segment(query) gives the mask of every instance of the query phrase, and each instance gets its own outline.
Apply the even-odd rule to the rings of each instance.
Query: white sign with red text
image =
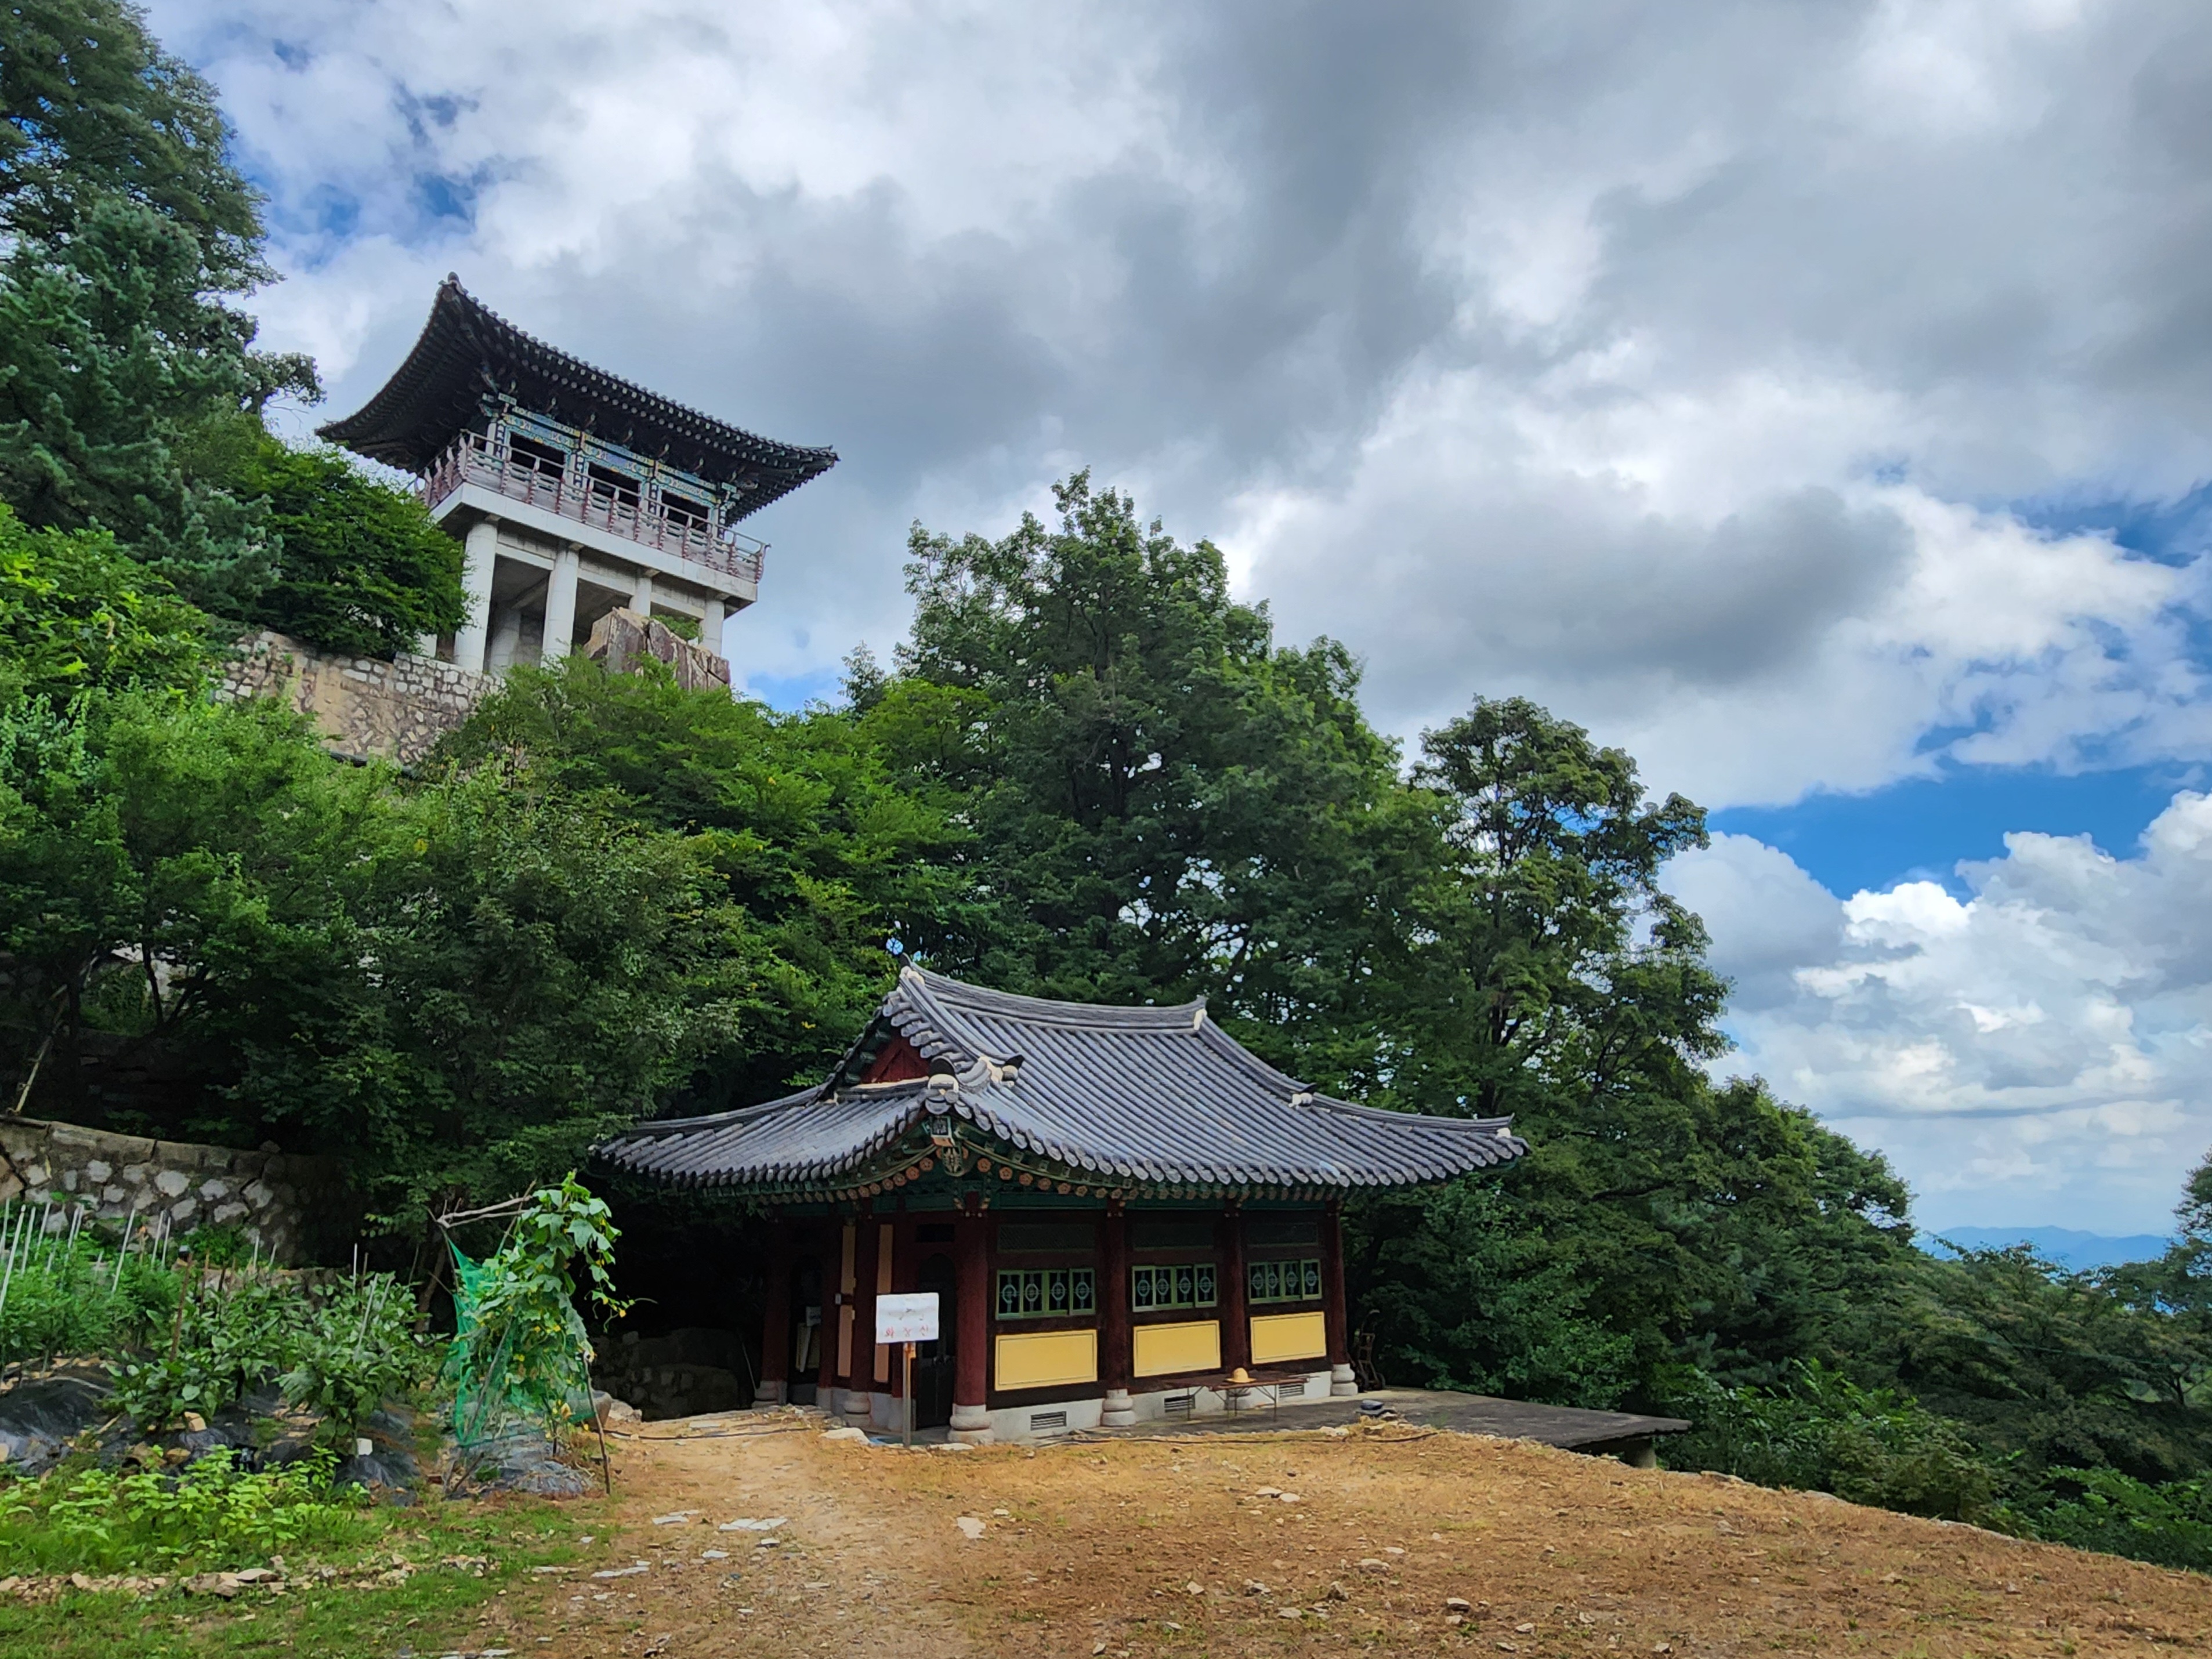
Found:
[[[928,1292],[879,1295],[875,1301],[875,1342],[889,1345],[937,1340],[939,1337],[939,1294],[932,1291]]]

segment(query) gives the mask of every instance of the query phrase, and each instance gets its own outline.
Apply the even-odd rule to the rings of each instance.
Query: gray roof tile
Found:
[[[1202,1002],[1171,1007],[1117,1007],[1048,1001],[988,989],[907,967],[871,1031],[899,1034],[952,1078],[885,1085],[853,1085],[854,1059],[827,1084],[741,1111],[641,1125],[599,1148],[610,1163],[637,1174],[680,1185],[832,1185],[859,1170],[927,1115],[948,1113],[974,1123],[992,1136],[1080,1171],[1173,1185],[1353,1188],[1418,1184],[1509,1162],[1528,1150],[1504,1119],[1443,1118],[1385,1110],[1322,1097],[1247,1051],[1206,1018]]]

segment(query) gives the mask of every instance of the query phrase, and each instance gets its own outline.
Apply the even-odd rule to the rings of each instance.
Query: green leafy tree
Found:
[[[1370,1322],[1401,1375],[1589,1404],[1662,1403],[1669,1368],[1688,1362],[1737,1381],[1770,1380],[1802,1356],[1830,1356],[1858,1289],[1905,1249],[1905,1191],[1887,1168],[1751,1082],[1711,1083],[1705,1067],[1727,1047],[1717,1024],[1727,987],[1707,964],[1703,927],[1658,884],[1666,860],[1705,839],[1703,811],[1678,796],[1650,801],[1630,757],[1522,699],[1478,700],[1468,714],[1425,735],[1412,787],[1431,804],[1437,848],[1402,918],[1407,942],[1374,993],[1388,1036],[1367,1094],[1412,1109],[1512,1116],[1532,1154],[1479,1196],[1459,1191],[1379,1198],[1357,1212],[1355,1261]]]
[[[12,994],[0,1006],[15,1097],[36,1081],[43,1109],[76,1121],[99,1121],[100,1107],[78,1093],[91,1060],[131,1070],[148,1067],[166,1079],[180,1115],[158,1127],[177,1136],[222,1139],[242,1130],[222,1091],[239,1079],[242,1042],[307,1018],[317,988],[347,982],[346,893],[359,874],[356,835],[378,806],[380,779],[331,761],[297,718],[267,704],[223,705],[142,690],[87,694],[64,709],[26,697],[0,709],[0,949],[9,966]]]
[[[389,790],[355,854],[362,874],[342,931],[349,968],[312,991],[313,1000],[291,1024],[264,1022],[240,1040],[247,1071],[230,1093],[240,1107],[318,1146],[349,1152],[358,1181],[390,1225],[411,1231],[427,1209],[505,1194],[579,1162],[591,1145],[653,1110],[664,1091],[680,1083],[727,1025],[730,1012],[699,985],[721,926],[702,860],[684,839],[627,821],[607,803],[544,785],[522,767],[488,766],[416,791]]]
[[[1861,1363],[1880,1364],[1935,1409],[1957,1420],[1990,1455],[2015,1462],[2021,1480],[2069,1467],[2108,1467],[2154,1484],[2197,1476],[2212,1462],[2212,1409],[2202,1389],[2212,1358],[2205,1325],[2203,1285],[2192,1274],[2187,1235],[2162,1261],[2079,1273],[2062,1271],[2026,1249],[1966,1251],[1954,1261],[1917,1258],[1866,1300],[1872,1336]]]
[[[144,206],[190,234],[200,256],[195,289],[243,293],[262,283],[260,199],[228,158],[230,133],[209,84],[152,40],[141,8],[118,0],[16,0],[0,19],[0,210],[18,234],[59,240],[81,233],[102,200],[117,198]]]
[[[111,0],[35,0],[0,14],[0,495],[36,527],[106,528],[203,605],[235,617],[269,576],[270,554],[257,509],[202,469],[225,428],[283,389],[317,395],[309,361],[254,350],[254,321],[231,302],[265,282],[258,198],[230,160],[228,131],[206,82],[155,45],[137,9]]]
[[[1394,912],[1425,844],[1422,814],[1396,786],[1395,750],[1358,712],[1356,665],[1339,644],[1276,647],[1266,610],[1232,600],[1222,555],[1207,542],[1188,548],[1139,519],[1130,499],[1079,474],[1055,488],[1061,519],[1056,531],[1028,516],[1003,540],[913,534],[908,579],[918,608],[897,682],[872,684],[863,667],[854,689],[928,786],[949,792],[976,836],[963,860],[974,897],[933,943],[945,965],[1009,988],[1085,1000],[1214,997],[1216,1014],[1273,1057],[1370,1047],[1358,1011],[1360,988],[1396,938]]]
[[[0,705],[23,696],[60,703],[88,690],[198,685],[207,668],[206,617],[173,595],[166,581],[125,556],[104,533],[32,531],[0,504]]]
[[[461,545],[435,524],[415,494],[373,479],[333,451],[295,451],[263,436],[237,476],[242,495],[268,504],[267,530],[278,544],[273,579],[245,609],[245,617],[332,652],[389,659],[412,649],[422,637],[455,630],[465,609]]]
[[[723,1038],[732,1018],[708,974],[731,918],[688,839],[624,819],[608,800],[544,785],[519,765],[492,765],[416,788],[387,769],[349,767],[329,757],[299,719],[268,704],[224,705],[138,691],[84,696],[64,708],[24,698],[0,711],[0,951],[12,988],[0,1011],[10,1091],[52,1115],[188,1139],[251,1146],[270,1135],[295,1148],[342,1153],[367,1197],[410,1231],[434,1198],[512,1190],[574,1164],[590,1144],[653,1109]],[[80,1088],[117,1069],[157,1083],[125,1112]]]
[[[713,1046],[699,1054],[680,1101],[688,1111],[751,1103],[813,1077],[839,1054],[889,985],[895,965],[882,947],[886,938],[957,905],[960,890],[951,860],[968,839],[945,804],[905,784],[879,726],[893,716],[817,708],[786,715],[717,690],[684,691],[664,671],[611,675],[596,664],[574,658],[556,670],[517,670],[441,751],[449,765],[474,767],[496,757],[527,757],[530,775],[547,786],[609,803],[622,816],[684,839],[715,895],[695,992],[727,1012]]]

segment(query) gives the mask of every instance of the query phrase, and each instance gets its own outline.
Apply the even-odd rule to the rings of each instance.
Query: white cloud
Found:
[[[2149,828],[2133,855],[2117,859],[2083,838],[2014,833],[2003,858],[1960,866],[1964,896],[1923,880],[1836,901],[1773,848],[1728,835],[1676,863],[1669,881],[1713,930],[1716,963],[1740,982],[1729,1024],[1741,1047],[1723,1068],[1757,1073],[1862,1142],[1888,1150],[1921,1194],[1923,1212],[1945,1225],[2060,1221],[2118,1232],[2162,1230],[2185,1173],[2212,1146],[2212,945],[2201,924],[2212,909],[2212,797],[2182,792]]]
[[[2001,505],[2035,493],[2184,490],[2208,471],[2212,327],[2198,276],[2212,248],[2209,21],[2183,1],[1881,0],[1828,8],[1465,6],[919,7],[882,0],[532,7],[527,25],[479,0],[161,0],[155,23],[216,78],[273,200],[287,281],[260,302],[271,338],[317,351],[348,405],[397,362],[447,267],[535,331],[748,425],[843,450],[843,465],[763,520],[780,550],[764,603],[732,636],[751,666],[787,676],[827,666],[861,634],[885,645],[904,614],[896,566],[908,521],[996,529],[1075,463],[1137,485],[1178,531],[1223,538],[1291,633],[1336,632],[1370,659],[1376,711],[1401,730],[1454,713],[1476,690],[1531,691],[1642,753],[1649,773],[1722,805],[1924,772],[1937,749],[1998,763],[2195,751],[2205,701],[2185,631],[2202,592],[2194,574],[2130,559],[2095,536],[2038,537]]]

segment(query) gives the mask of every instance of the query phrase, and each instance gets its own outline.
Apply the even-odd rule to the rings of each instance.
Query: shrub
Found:
[[[0,503],[0,699],[18,692],[58,703],[94,687],[196,687],[208,661],[208,618],[175,595],[167,580],[125,555],[105,532],[32,530],[5,505]]]
[[[289,1402],[325,1415],[326,1437],[349,1437],[389,1395],[404,1392],[434,1373],[439,1358],[434,1346],[406,1328],[407,1295],[389,1275],[371,1275],[316,1288],[298,1275],[216,1275],[187,1281],[182,1310],[167,1349],[112,1366],[117,1405],[147,1430],[171,1427],[188,1411],[210,1415],[258,1389],[276,1383]]]
[[[389,1276],[372,1275],[363,1279],[343,1281],[321,1300],[297,1334],[280,1385],[288,1403],[322,1415],[325,1437],[350,1437],[386,1399],[418,1386],[438,1368],[436,1348],[409,1327],[413,1307],[403,1287]]]
[[[227,1452],[217,1451],[175,1473],[91,1470],[0,1485],[0,1572],[112,1572],[152,1569],[240,1568],[282,1554],[296,1557],[358,1545],[377,1530],[368,1498],[331,1488],[332,1462],[326,1455],[258,1474],[238,1470]]]
[[[6,1296],[0,1306],[0,1361],[117,1352],[149,1341],[156,1332],[167,1333],[176,1296],[175,1276],[143,1255],[125,1255],[118,1275],[115,1253],[94,1241],[80,1237],[73,1249],[56,1241],[37,1237],[20,1245],[21,1257],[6,1274]]]
[[[1864,1389],[1814,1362],[1801,1365],[1791,1385],[1785,1389],[1725,1389],[1698,1371],[1677,1377],[1672,1406],[1696,1423],[1694,1430],[1669,1442],[1665,1458],[1670,1468],[1717,1469],[1764,1486],[1829,1492],[1854,1502],[1941,1518],[1980,1521],[1992,1515],[2000,1471],[1969,1443],[1956,1425],[1895,1390]]]
[[[2110,1469],[2070,1468],[2050,1471],[2043,1488],[1997,1516],[2005,1528],[2028,1536],[2174,1567],[2212,1571],[2212,1485],[2198,1480],[2153,1485]]]

